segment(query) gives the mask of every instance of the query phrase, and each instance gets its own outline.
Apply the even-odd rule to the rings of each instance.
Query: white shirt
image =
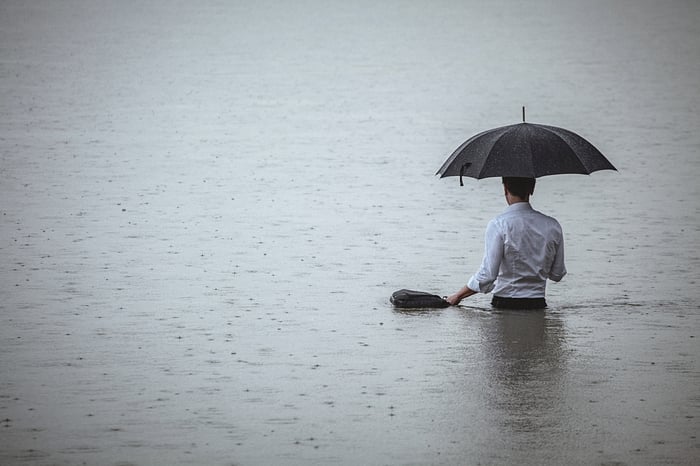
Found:
[[[511,298],[539,298],[545,296],[546,280],[560,281],[565,275],[563,236],[561,227],[557,220],[534,210],[528,202],[519,202],[510,205],[503,213],[489,222],[485,234],[485,254],[479,271],[471,277],[467,285],[471,290],[483,293],[493,292],[495,296]]]

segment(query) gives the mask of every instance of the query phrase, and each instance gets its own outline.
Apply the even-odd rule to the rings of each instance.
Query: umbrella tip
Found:
[[[522,106],[522,115],[523,123],[525,123],[525,106]]]

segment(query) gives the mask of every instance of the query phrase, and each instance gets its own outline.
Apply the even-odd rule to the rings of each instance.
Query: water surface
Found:
[[[698,279],[700,274],[698,190],[700,35],[696,2],[575,2],[315,2],[150,2],[133,6],[117,2],[3,2],[0,8],[0,294],[0,463],[13,464],[693,464],[699,453]],[[447,294],[462,286],[480,263],[485,223],[505,207],[499,180],[438,180],[433,174],[453,149],[469,136],[486,128],[519,122],[521,105],[527,105],[529,121],[567,127],[590,139],[620,171],[539,179],[532,204],[559,219],[564,228],[569,276],[549,287],[547,312],[492,312],[487,295],[470,298],[463,307],[429,312],[398,312],[387,301],[396,288],[413,288]]]

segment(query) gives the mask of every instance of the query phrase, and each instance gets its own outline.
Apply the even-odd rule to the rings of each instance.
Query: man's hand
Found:
[[[462,298],[461,299],[457,293],[455,294],[454,294],[445,298],[446,301],[450,303],[450,305],[458,305],[460,302]]]
[[[472,290],[465,285],[465,286],[455,293],[445,298],[447,302],[448,302],[452,305],[457,305],[465,298],[472,295],[477,293],[476,291]]]

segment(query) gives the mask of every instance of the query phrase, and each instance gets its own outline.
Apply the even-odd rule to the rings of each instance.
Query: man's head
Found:
[[[535,178],[511,177],[503,177],[502,179],[506,192],[525,201],[529,200],[529,196],[533,194],[535,185]]]

